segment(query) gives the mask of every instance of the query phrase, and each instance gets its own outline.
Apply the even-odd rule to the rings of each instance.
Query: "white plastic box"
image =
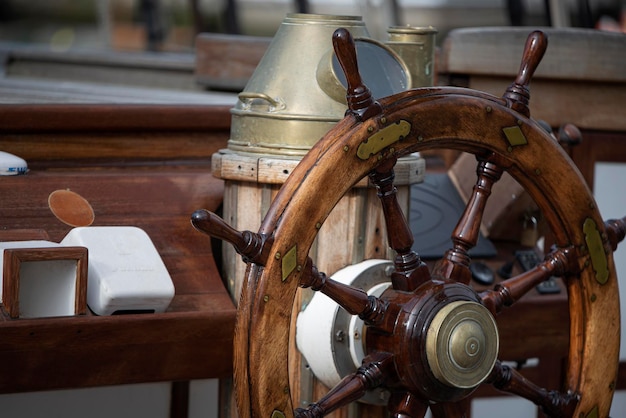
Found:
[[[66,246],[86,246],[89,252],[87,298],[87,304],[92,311],[99,315],[110,315],[115,313],[152,312],[165,312],[174,295],[174,286],[166,267],[148,235],[140,228],[129,226],[90,226],[73,228],[60,243]]]

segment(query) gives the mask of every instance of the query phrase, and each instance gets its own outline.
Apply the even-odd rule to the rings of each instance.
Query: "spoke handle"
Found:
[[[265,265],[267,258],[267,253],[271,245],[268,245],[270,240],[266,236],[248,231],[239,231],[232,227],[220,217],[214,213],[204,209],[199,209],[194,212],[191,217],[191,224],[198,230],[210,236],[230,243],[235,249],[237,253],[241,255],[244,261]]]
[[[528,106],[530,97],[530,91],[529,87],[531,79],[543,57],[547,48],[548,43],[548,39],[546,34],[540,31],[534,31],[528,37],[525,46],[518,74],[515,80],[507,89],[503,97],[507,100],[510,108],[528,117],[530,116],[530,111]]]
[[[365,85],[359,72],[355,42],[352,36],[348,30],[344,28],[338,28],[333,34],[332,41],[335,54],[344,73],[348,85],[347,87],[346,98],[349,110],[347,111],[362,120],[364,120],[381,113],[382,109],[378,103],[373,99],[372,94],[368,87]]]
[[[609,243],[614,252],[617,248],[618,244],[623,241],[626,235],[626,217],[619,219],[612,219],[605,222]]]

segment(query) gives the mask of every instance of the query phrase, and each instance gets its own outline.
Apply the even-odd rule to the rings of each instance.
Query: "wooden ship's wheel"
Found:
[[[539,31],[529,36],[517,79],[500,98],[472,90],[448,87],[415,89],[374,101],[359,75],[353,41],[348,31],[339,28],[333,36],[334,48],[348,79],[348,111],[344,119],[310,150],[281,188],[257,233],[233,230],[214,214],[200,209],[191,216],[195,228],[231,242],[249,265],[239,305],[235,339],[235,385],[240,417],[320,417],[359,398],[372,388],[384,387],[391,393],[387,406],[393,417],[424,417],[429,407],[434,417],[459,418],[469,414],[468,398],[479,385],[488,385],[533,401],[552,417],[608,417],[616,381],[619,345],[619,311],[618,288],[612,253],[625,234],[625,219],[604,222],[584,180],[557,142],[528,115],[529,82],[547,46],[547,38]],[[437,148],[450,148],[474,154],[477,160],[477,179],[473,193],[452,234],[450,249],[430,270],[411,249],[414,239],[395,197],[394,166],[398,158],[413,152]],[[359,316],[366,324],[365,358],[360,369],[344,378],[327,395],[306,409],[294,408],[290,394],[288,355],[292,309],[298,287],[309,287],[332,298],[350,314]],[[340,198],[365,175],[377,189],[385,217],[389,244],[396,254],[390,287],[378,297],[332,280],[317,270],[307,254],[319,229]],[[553,235],[554,247],[537,267],[500,283],[494,289],[480,292],[471,287],[468,251],[477,243],[482,214],[492,188],[505,170],[518,181],[538,205]],[[561,387],[541,388],[498,359],[497,315],[550,276],[562,277],[567,286],[570,316],[569,355]]]

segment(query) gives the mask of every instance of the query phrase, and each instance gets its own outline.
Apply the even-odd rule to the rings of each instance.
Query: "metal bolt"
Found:
[[[345,334],[343,330],[338,330],[335,334],[335,340],[338,342],[343,342],[345,337]]]

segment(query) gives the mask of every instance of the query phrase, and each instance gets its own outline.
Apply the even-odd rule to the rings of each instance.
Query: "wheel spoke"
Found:
[[[473,192],[457,225],[451,236],[453,247],[447,251],[434,268],[432,274],[436,276],[455,280],[466,284],[470,283],[471,275],[469,268],[470,258],[467,252],[477,244],[482,220],[485,207],[493,186],[501,177],[503,170],[496,164],[494,156],[483,158],[476,156],[479,162],[476,170],[477,180]]]
[[[349,313],[352,315],[357,315],[369,325],[379,325],[382,321],[388,306],[386,302],[379,298],[368,294],[362,290],[336,281],[327,277],[325,273],[319,271],[309,257],[300,279],[300,286],[306,288],[321,292],[336,302]]]
[[[294,411],[296,418],[320,418],[341,407],[362,397],[367,391],[375,388],[384,383],[393,368],[391,354],[379,353],[375,355],[364,359],[364,365],[359,368],[356,372],[345,377],[320,400],[305,409],[299,408]]]
[[[527,379],[514,369],[498,361],[495,365],[491,375],[488,380],[496,388],[503,391],[514,394],[529,400],[539,406],[549,415],[554,418],[567,417],[571,417],[578,402],[579,396],[572,392],[564,393],[556,391],[549,391],[536,385]]]
[[[505,307],[511,306],[532,289],[539,284],[553,276],[564,276],[578,273],[579,268],[576,262],[577,258],[573,246],[555,250],[551,253],[539,264],[535,268],[502,282],[495,286],[494,290],[488,290],[481,293],[481,297],[484,304],[495,316],[498,313]]]
[[[395,175],[393,170],[396,160],[390,159],[381,165],[368,176],[376,187],[378,196],[381,202],[386,224],[389,246],[397,253],[394,261],[395,270],[391,277],[393,287],[397,290],[412,291],[426,281],[430,280],[430,274],[426,265],[420,258],[418,254],[410,249],[414,242],[410,227],[397,199],[397,190],[394,184]]]
[[[464,399],[456,402],[452,402],[438,403],[431,405],[431,410],[434,418],[468,418],[471,410],[471,402],[469,398]]]
[[[393,392],[389,400],[388,407],[392,418],[424,418],[429,406],[427,401],[418,397],[407,391],[408,392]]]

